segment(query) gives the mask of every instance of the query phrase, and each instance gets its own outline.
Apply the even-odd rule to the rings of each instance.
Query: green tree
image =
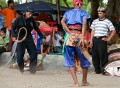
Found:
[[[0,4],[2,7],[6,7],[7,5],[6,0],[0,0]]]

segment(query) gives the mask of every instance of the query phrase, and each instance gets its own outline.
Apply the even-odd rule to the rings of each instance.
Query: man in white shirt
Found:
[[[90,28],[92,29],[91,36],[91,41],[90,43],[92,48],[92,52],[93,64],[95,68],[95,73],[97,74],[101,74],[99,73],[105,74],[104,71],[104,67],[108,61],[107,48],[107,42],[111,42],[110,41],[113,37],[115,34],[116,33],[115,28],[110,20],[108,20],[105,16],[105,8],[101,7],[99,7],[98,10],[98,16],[99,18],[94,20],[92,23]]]

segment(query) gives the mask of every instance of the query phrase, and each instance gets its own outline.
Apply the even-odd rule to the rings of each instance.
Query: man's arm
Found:
[[[95,31],[95,30],[92,29],[91,34],[90,45],[91,48],[93,45],[93,39]]]
[[[87,19],[85,18],[83,18],[82,31],[82,40],[84,37],[86,32],[87,26]]]
[[[113,38],[116,33],[116,32],[115,28],[114,30],[112,30],[109,37],[107,38],[103,38],[102,40],[109,42],[110,42],[112,38]]]
[[[66,22],[66,19],[64,18],[62,18],[61,23],[63,27],[64,31],[65,29],[70,35],[70,31],[65,22]]]
[[[17,34],[15,30],[16,30],[19,23],[19,19],[18,17],[12,25],[11,32],[13,41],[15,41],[17,36]]]
[[[80,37],[80,46],[81,44],[84,48],[84,40],[87,27],[87,19],[85,18],[83,18],[82,31],[82,35]]]
[[[32,17],[32,21],[35,32],[36,30],[38,34],[41,39],[43,39],[44,36],[43,35],[39,29],[34,19]]]
[[[110,41],[111,41],[111,40],[114,36],[116,34],[116,30],[114,30],[116,29],[112,30],[110,36],[108,37]]]

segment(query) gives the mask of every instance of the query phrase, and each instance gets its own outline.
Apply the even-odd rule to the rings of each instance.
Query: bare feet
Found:
[[[89,86],[91,84],[88,82],[82,82],[81,86]]]
[[[37,67],[39,67],[42,63],[43,62],[38,62],[36,66]]]
[[[68,86],[74,88],[80,87],[80,86],[79,82],[78,84],[75,84],[71,86]]]

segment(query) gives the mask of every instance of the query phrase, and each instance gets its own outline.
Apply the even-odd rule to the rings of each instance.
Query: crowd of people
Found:
[[[84,51],[86,35],[86,29],[89,29],[88,25],[90,18],[89,14],[85,11],[80,9],[81,8],[83,4],[83,0],[73,0],[74,9],[65,12],[61,21],[62,26],[66,33],[65,37],[64,37],[60,34],[59,27],[56,25],[51,29],[55,31],[51,31],[43,32],[38,28],[45,27],[51,27],[47,23],[45,19],[36,22],[32,15],[34,10],[30,8],[29,7],[23,15],[22,15],[20,11],[16,11],[13,7],[14,3],[13,0],[9,0],[8,3],[8,7],[2,10],[2,6],[0,6],[0,30],[1,28],[0,37],[0,54],[3,52],[8,51],[9,44],[9,40],[13,39],[12,40],[13,42],[17,42],[17,48],[16,52],[17,56],[17,63],[20,69],[20,72],[24,72],[24,60],[23,58],[26,48],[30,58],[29,60],[29,64],[31,74],[36,72],[37,58],[37,53],[41,53],[44,57],[45,55],[50,53],[50,51],[57,53],[63,53],[65,60],[65,61],[64,65],[69,68],[69,70],[74,81],[74,86],[79,86],[78,77],[77,79],[75,62],[74,60],[76,56],[80,62],[80,64],[83,71],[83,74],[82,85],[85,86],[89,85],[89,82],[87,80],[88,67],[90,66],[89,57],[88,59],[84,53],[81,52],[85,52]],[[108,63],[107,44],[113,38],[116,32],[115,28],[110,20],[106,18],[105,9],[106,8],[100,7],[99,7],[97,11],[98,11],[98,18],[93,21],[90,27],[91,31],[91,35],[89,43],[90,43],[90,46],[89,46],[92,50],[92,58],[93,64],[95,68],[95,73],[98,74],[106,74],[104,70],[104,66]],[[17,37],[18,37],[19,30],[22,26],[23,27],[28,30],[26,35],[27,35],[25,40],[21,42],[18,42]],[[24,37],[25,33],[24,31],[20,31],[20,36],[18,39],[22,39]],[[7,30],[8,26],[12,30]],[[62,49],[62,45],[63,47],[63,52]],[[11,37],[12,34],[12,39]]]
[[[0,54],[4,53],[2,52],[10,51],[12,50],[12,46],[16,44],[17,43],[14,43],[17,38],[17,36],[16,31],[17,33],[19,32],[15,29],[18,29],[23,26],[26,26],[26,29],[30,29],[30,31],[27,31],[27,35],[26,39],[30,37],[30,38],[32,37],[33,42],[34,40],[34,44],[32,46],[35,44],[35,48],[34,46],[35,52],[39,53],[37,54],[42,54],[42,56],[45,56],[46,54],[53,53],[57,53],[62,54],[62,45],[64,41],[62,36],[61,35],[59,30],[57,24],[52,27],[48,24],[47,25],[47,21],[44,19],[37,21],[39,20],[34,20],[33,16],[33,9],[29,8],[25,10],[27,11],[25,13],[21,13],[21,11],[17,10],[16,11],[13,7],[14,5],[14,1],[12,0],[8,0],[8,8],[7,6],[4,10],[0,4],[0,8],[0,40]],[[53,31],[50,31],[40,32],[40,27],[44,27],[51,28],[49,29]],[[24,52],[21,52],[22,55],[18,56],[18,53],[16,58],[24,58],[19,56],[23,56]],[[22,36],[24,35],[23,31],[21,31],[20,36]],[[18,19],[22,19],[19,21],[22,23],[18,23]],[[33,55],[31,54],[29,54],[33,56],[30,57],[35,57],[33,52]],[[17,51],[20,52],[18,48],[17,47]],[[29,43],[30,45],[33,43]],[[28,53],[32,53],[30,52],[28,51]],[[16,45],[19,46],[19,45],[20,44]],[[20,65],[22,63],[21,61]],[[32,49],[34,48],[29,48]],[[34,50],[29,50],[32,51]],[[19,48],[21,48],[20,46]],[[22,51],[24,51],[23,49]],[[35,30],[32,30],[33,29]]]

